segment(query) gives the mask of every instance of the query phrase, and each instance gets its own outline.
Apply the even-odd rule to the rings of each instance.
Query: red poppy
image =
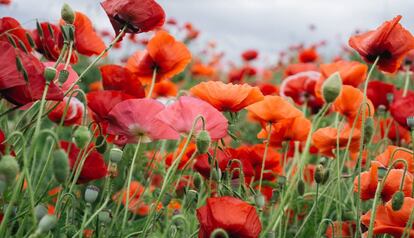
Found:
[[[157,119],[157,116],[160,112],[166,110],[163,104],[153,99],[129,99],[115,105],[110,112],[108,116],[108,120],[109,124],[108,129],[108,133],[114,135],[118,135],[117,144],[136,143],[141,136],[142,142],[149,142],[153,140],[164,139],[179,139],[179,134],[162,121]]]
[[[304,63],[308,63],[315,62],[318,58],[319,56],[317,52],[315,47],[311,47],[309,48],[300,50],[298,56],[299,62]]]
[[[367,96],[371,101],[375,107],[376,108],[377,108],[381,105],[386,106],[384,107],[389,108],[389,102],[386,95],[394,93],[395,87],[393,84],[386,83],[381,81],[373,80],[368,83]]]
[[[156,71],[156,82],[170,78],[182,72],[191,60],[191,53],[183,43],[175,40],[175,38],[165,31],[158,31],[154,37],[149,42],[147,46],[147,51],[143,54],[133,54],[134,60],[128,60],[128,68],[133,72],[135,72],[143,81],[151,82],[155,69]]]
[[[176,84],[170,81],[166,80],[159,82],[154,85],[153,95],[152,96],[153,98],[162,97],[174,97],[176,96],[178,92],[178,88]]]
[[[326,237],[329,238],[338,237],[347,238],[353,238],[356,231],[356,226],[355,222],[349,221],[339,222],[341,221],[334,221],[333,223],[334,227],[333,229],[331,225],[329,225],[325,233]]]
[[[153,0],[106,0],[101,4],[107,14],[116,34],[118,35],[123,27],[127,26],[125,32],[130,33],[136,33],[147,32],[159,27],[163,25],[165,21],[165,15],[164,11],[160,5]]]
[[[195,144],[190,142],[187,147],[182,157],[178,166],[179,169],[183,169],[192,156],[196,151],[196,146]],[[186,143],[186,140],[182,140],[182,141],[179,145],[176,151],[167,155],[165,159],[165,164],[169,166],[171,166],[173,162],[182,151],[183,148]]]
[[[6,5],[10,5],[12,1],[10,0],[0,0],[0,6],[1,4]]]
[[[102,78],[103,88],[106,90],[116,90],[130,95],[136,98],[141,98],[145,97],[145,91],[138,77],[134,74],[128,69],[121,66],[115,65],[104,65],[99,68],[101,72]]]
[[[134,98],[133,96],[117,91],[103,90],[105,91],[99,91],[89,92],[87,95],[88,107],[92,110],[92,114],[93,118],[96,122],[103,122],[108,119],[108,115],[114,106],[123,101]]]
[[[195,96],[207,102],[213,106],[220,111],[228,111],[235,112],[239,111],[249,105],[262,100],[263,96],[259,89],[256,87],[252,87],[247,84],[239,85],[235,85],[231,83],[226,84],[220,81],[207,81],[199,84],[191,88],[190,92]]]
[[[216,140],[223,138],[227,135],[228,122],[222,113],[206,102],[196,98],[187,96],[182,96],[175,102],[167,107],[157,115],[157,118],[167,124],[172,128],[179,133],[183,133],[188,134],[191,130],[195,119],[200,115],[204,117],[205,121],[205,128],[209,133],[211,139]],[[202,128],[202,121],[198,120],[194,131],[196,135]]]
[[[273,96],[279,95],[279,88],[277,86],[270,83],[261,83],[259,86],[260,90],[264,96],[269,95],[275,95]]]
[[[388,201],[385,205],[380,205],[377,207],[376,216],[374,223],[374,227],[373,232],[374,235],[386,234],[390,234],[394,237],[402,237],[403,234],[411,213],[414,208],[414,198],[409,197],[405,197],[402,206],[399,210],[395,211],[392,207],[392,201]],[[361,217],[361,223],[367,227],[369,227],[370,222],[371,218],[371,210]],[[410,238],[414,237],[414,223],[409,229],[408,234]]]
[[[87,157],[85,161],[81,170],[79,178],[77,183],[86,183],[93,180],[97,180],[103,178],[107,175],[107,167],[104,160],[103,156],[94,149]],[[71,169],[73,170],[75,166],[78,167],[80,162],[80,158],[79,153],[82,151],[73,143],[65,141],[61,141],[59,146],[68,153],[70,165]]]
[[[211,178],[210,177],[211,169],[211,164],[210,159],[209,159],[207,154],[205,154],[197,156],[194,165],[194,169],[207,179]],[[214,162],[217,163],[218,167],[221,171],[225,171],[231,159],[232,159],[229,150],[216,150],[216,152],[213,151],[215,150],[210,149],[210,153],[215,154]],[[239,167],[234,165],[236,163],[232,163],[232,168]],[[245,169],[243,166],[243,171],[245,171]],[[212,167],[215,168],[215,165]]]
[[[65,116],[63,120],[63,124],[66,126],[74,125],[76,124],[80,125],[82,121],[84,109],[84,104],[75,97],[72,97],[69,102],[69,97],[65,97],[62,102],[58,102],[60,103],[48,114],[48,118],[52,121],[56,123],[60,123],[65,112]]]
[[[242,56],[243,60],[247,61],[251,61],[257,58],[259,53],[257,53],[259,52],[253,49],[249,50],[247,50],[243,52],[241,56]]]
[[[410,131],[409,131],[400,125],[395,121],[391,118],[386,118],[388,119],[383,119],[379,121],[380,129],[380,134],[381,138],[385,137],[396,143],[403,142],[408,143],[412,140],[411,139]]]
[[[22,27],[19,22],[15,19],[11,17],[2,17],[4,18],[0,18],[0,41],[5,41],[9,42],[9,37],[14,40],[14,44],[22,50],[26,50],[25,49],[29,52],[32,50],[31,46],[29,42],[27,34],[31,35],[29,33],[29,32],[22,28]]]
[[[211,77],[215,74],[215,68],[211,66],[205,64],[199,63],[194,63],[191,68],[191,71],[192,75],[196,76],[200,76]]]
[[[378,56],[379,58],[378,65],[379,69],[391,73],[396,72],[400,66],[405,56],[410,50],[414,49],[414,38],[409,31],[405,30],[399,22],[403,16],[398,15],[391,21],[387,21],[375,30],[369,31],[368,32],[353,36],[349,40],[349,45],[358,52],[365,61],[372,64]]]
[[[3,131],[3,130],[0,129],[0,153],[3,154],[5,153],[6,145],[4,142],[5,142],[6,137]]]
[[[131,181],[129,192],[129,203],[128,210],[133,213],[139,215],[143,216],[147,215],[147,214],[149,210],[149,205],[145,204],[142,198],[143,194],[146,189],[145,188],[142,184],[137,181]],[[112,196],[112,200],[117,203],[122,195],[121,202],[125,207],[126,203],[127,195],[127,190],[126,188],[119,191]],[[148,191],[152,192],[154,189],[151,185]]]
[[[287,76],[294,75],[301,72],[310,71],[319,71],[319,70],[316,64],[312,63],[298,63],[296,64],[291,64],[287,66],[284,72],[284,75]]]
[[[391,165],[393,161],[394,161],[398,159],[402,159],[406,161],[408,166],[408,168],[407,168],[410,173],[414,173],[414,159],[411,150],[410,154],[409,150],[404,148],[391,145],[387,147],[385,151],[377,156],[376,159],[379,162],[383,165],[387,167]],[[396,163],[394,167],[395,168],[402,169],[404,168],[404,164],[402,163]]]
[[[199,233],[199,238],[208,238],[216,228],[222,228],[228,233],[230,237],[247,238],[258,238],[262,228],[261,223],[256,211],[256,208],[241,200],[231,197],[219,197],[217,198],[208,198],[205,206],[201,207],[197,210],[197,217],[201,227]]]
[[[0,42],[0,48],[2,53],[0,56],[0,64],[6,64],[0,68],[0,91],[4,98],[15,105],[25,105],[31,102],[41,99],[42,97],[45,86],[45,80],[43,75],[45,67],[37,58],[30,54],[26,54],[19,49],[14,49],[12,45],[6,42]],[[63,99],[63,92],[51,81],[46,98],[48,100],[54,100],[59,101]],[[27,83],[22,72],[20,72],[15,63],[10,64],[10,62],[16,62],[17,57],[19,58],[27,75]]]
[[[406,96],[404,98],[402,90],[399,90],[394,92],[394,99],[390,106],[390,112],[395,121],[396,121],[402,126],[409,130],[412,129],[408,126],[407,122],[407,118],[411,116],[414,116],[414,91],[408,91]]]
[[[350,144],[349,149],[352,152],[358,152],[359,148],[361,134],[358,129],[354,128],[354,130],[348,126],[339,131],[339,136],[338,134],[338,128],[328,127],[317,129],[312,136],[312,143],[319,151],[323,155],[331,157],[335,157],[333,150],[336,150],[337,148],[342,149],[346,148],[348,144],[348,140],[350,140]]]

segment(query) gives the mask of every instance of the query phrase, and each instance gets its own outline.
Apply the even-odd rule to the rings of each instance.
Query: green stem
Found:
[[[405,81],[403,92],[403,97],[406,97],[407,95],[408,90],[410,81],[410,67],[408,66],[406,66]]]
[[[261,192],[262,183],[264,171],[266,160],[268,149],[270,142],[272,126],[272,123],[268,123],[269,128],[266,143],[264,153],[262,159],[260,178],[259,182],[259,186],[258,190],[260,194]]]

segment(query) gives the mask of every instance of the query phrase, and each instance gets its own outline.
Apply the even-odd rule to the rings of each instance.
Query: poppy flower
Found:
[[[375,30],[369,31],[368,32],[353,36],[349,40],[349,45],[358,52],[365,61],[372,64],[379,56],[378,67],[379,69],[386,72],[393,73],[397,71],[401,64],[405,56],[410,50],[414,49],[414,38],[409,31],[404,28],[399,22],[403,16],[399,15],[390,21],[387,21]]]
[[[161,6],[157,2],[153,0],[106,0],[101,4],[107,15],[114,29],[117,36],[125,25],[127,27],[125,31],[127,33],[136,33],[147,32],[159,27],[163,26],[165,19],[165,13]]]
[[[322,98],[322,86],[325,80],[330,77],[333,73],[339,72],[343,85],[349,85],[354,87],[358,87],[361,83],[365,81],[368,69],[367,65],[361,63],[356,61],[348,61],[341,60],[328,64],[324,64],[320,65],[321,76],[317,82],[315,88],[315,92],[318,97]]]
[[[199,238],[208,238],[215,229],[220,228],[224,229],[228,233],[229,237],[236,238],[234,237],[243,238],[258,238],[262,228],[260,220],[255,208],[247,203],[236,198],[225,196],[227,197],[208,198],[205,206],[200,207],[197,211],[197,217],[200,224]]]
[[[128,69],[121,66],[115,65],[104,65],[99,68],[101,72],[103,88],[106,90],[113,90],[120,91],[124,93],[128,94],[136,98],[141,98],[145,97],[145,92],[143,87],[138,77],[134,74]]]
[[[369,171],[363,172],[361,174],[361,182],[360,191],[361,189],[360,198],[364,200],[374,199],[376,190],[379,183],[378,170],[380,164],[373,162]],[[400,190],[400,185],[402,182],[404,171],[403,169],[391,169],[384,183],[384,186],[381,192],[381,197],[385,202],[391,200],[393,195]],[[411,196],[413,180],[413,177],[410,173],[406,173],[402,190],[406,196]],[[358,192],[358,176],[354,180],[354,192]]]
[[[103,156],[94,149],[93,149],[86,159],[81,170],[79,178],[77,183],[86,183],[90,181],[97,180],[103,178],[107,175],[107,166],[105,163]],[[80,158],[79,153],[82,151],[73,143],[65,141],[60,141],[60,147],[65,150],[68,154],[71,169],[73,170],[75,166],[78,167],[80,162]]]
[[[12,1],[10,0],[0,0],[0,6],[1,4],[4,5],[10,5]]]
[[[243,60],[247,61],[251,61],[257,58],[259,53],[258,52],[258,51],[251,49],[252,50],[247,50],[243,52],[241,56],[242,56]]]
[[[296,117],[303,116],[302,112],[296,108],[286,100],[279,96],[265,96],[263,100],[250,105],[246,109],[248,110],[249,114],[252,119],[260,122],[263,126],[267,123],[275,123],[282,120],[295,118]]]
[[[381,81],[373,80],[368,83],[367,93],[367,97],[370,99],[373,104],[375,108],[377,108],[381,105],[385,106],[388,110],[389,106],[389,102],[386,95],[394,93],[395,87],[393,84],[386,83]]]
[[[374,107],[371,101],[367,99],[369,109],[365,106],[362,105],[364,96],[361,90],[357,88],[351,87],[353,86],[344,85],[340,94],[336,99],[333,104],[333,109],[337,112],[346,117],[351,125],[358,115],[356,127],[360,128],[362,121],[362,114],[360,108],[365,108],[365,117],[372,117],[374,114]]]
[[[187,147],[182,157],[178,166],[179,169],[183,169],[192,156],[196,151],[196,147],[195,143],[192,143],[190,142]],[[181,153],[185,144],[186,144],[186,140],[182,140],[182,141],[178,146],[177,151],[168,154],[165,159],[165,164],[169,166],[170,166],[174,163],[173,162],[177,157],[177,155]]]
[[[134,214],[135,214],[143,216],[147,215],[147,214],[149,210],[149,205],[145,204],[142,198],[143,194],[146,189],[145,188],[142,184],[137,181],[131,181],[129,192],[129,203],[128,210]],[[119,201],[121,196],[121,202],[124,206],[126,205],[127,195],[127,188],[124,188],[116,193],[112,196],[112,199],[115,203]],[[154,188],[151,186],[150,185],[149,191],[153,192]]]
[[[311,47],[309,48],[300,50],[298,56],[299,62],[304,63],[310,63],[315,62],[318,58],[319,56],[317,52],[315,47]]]
[[[2,17],[4,18],[0,18],[0,41],[5,41],[9,42],[9,40],[8,36],[12,38],[13,40],[15,45],[19,48],[24,51],[27,50],[29,53],[32,49],[31,46],[29,42],[27,34],[29,34],[29,32],[22,28],[22,27],[19,22],[15,19],[11,17]]]
[[[287,66],[284,72],[285,77],[289,76],[294,75],[301,72],[310,71],[319,71],[319,70],[316,64],[312,63],[299,63],[295,64],[291,64]]]
[[[134,60],[129,60],[128,68],[133,72],[135,72],[143,81],[151,82],[155,69],[156,71],[156,82],[170,78],[182,72],[191,60],[191,53],[184,44],[174,39],[175,38],[165,31],[158,31],[152,39],[148,43],[146,52],[143,54],[133,54]]]
[[[202,154],[204,155],[198,155],[195,160],[194,166],[194,170],[195,170],[201,174],[204,178],[208,179],[210,178],[211,168],[211,161],[210,163],[211,158],[209,159],[207,154]],[[231,159],[232,159],[229,150],[218,150],[215,152],[211,149],[210,149],[209,153],[215,153],[215,158],[213,159],[221,171],[225,171]],[[231,167],[234,168],[238,167],[234,162]],[[244,164],[243,165],[243,171],[245,171]],[[215,168],[215,166],[212,167]]]
[[[156,118],[159,113],[165,109],[163,104],[153,99],[128,99],[115,105],[109,113],[108,118],[109,125],[108,128],[108,133],[119,136],[117,144],[136,143],[139,137],[145,142],[149,142],[153,140],[162,139],[179,139],[179,134],[162,121]]]
[[[283,120],[277,123],[272,124],[271,130],[270,141],[270,145],[275,146],[281,146],[283,141],[305,141],[310,131],[311,123],[307,118],[303,117],[296,117],[292,119]],[[257,136],[260,139],[266,139],[268,136],[268,130],[262,129]]]
[[[413,152],[406,152],[410,150],[404,148],[390,145],[391,146],[388,146],[384,152],[380,154],[376,157],[376,161],[380,162],[383,165],[387,167],[391,165],[395,160],[402,159],[406,161],[408,166],[408,168],[407,168],[410,173],[414,173],[414,159],[412,153]],[[402,169],[404,168],[404,164],[402,163],[395,163],[394,168]]]
[[[353,238],[356,231],[356,226],[355,222],[349,221],[345,221],[341,222],[339,221],[335,221],[333,222],[334,228],[331,227],[333,226],[328,226],[327,231],[326,229],[325,236],[328,238],[338,237],[347,238]]]
[[[407,118],[411,116],[414,116],[414,91],[408,91],[406,96],[404,98],[402,90],[399,90],[394,92],[394,99],[389,108],[391,114],[395,121],[397,121],[400,125],[409,130],[412,129],[408,126],[407,122]]]
[[[261,89],[260,90],[264,96],[269,95],[279,95],[279,88],[277,86],[270,83],[261,83],[261,84],[257,86]]]
[[[373,234],[375,235],[388,234],[394,237],[400,237],[404,234],[405,228],[409,220],[411,212],[414,208],[414,198],[409,197],[405,197],[402,206],[399,210],[395,211],[392,207],[392,201],[388,201],[385,205],[380,204],[377,208],[376,215],[374,223]],[[369,227],[370,222],[371,218],[371,211],[369,211],[361,217],[361,222],[364,226]],[[414,237],[414,225],[409,230],[409,237]]]
[[[0,129],[0,153],[3,154],[5,153],[6,148],[6,144],[4,143],[6,138],[5,134],[4,134],[3,130]]]
[[[205,128],[209,133],[211,139],[216,140],[223,138],[227,135],[228,122],[222,113],[206,102],[197,98],[186,96],[182,96],[175,102],[167,107],[157,115],[157,118],[167,124],[177,132],[187,134],[191,131],[194,121],[199,115],[203,116],[205,120]],[[202,129],[202,122],[200,119],[195,127],[195,135]]]
[[[19,49],[15,49],[12,45],[6,42],[0,42],[0,47],[2,54],[0,54],[0,92],[6,100],[16,105],[22,106],[34,101],[41,100],[46,83],[43,75],[45,67],[37,58],[30,54],[26,54]],[[63,97],[63,92],[51,81],[46,98],[48,100],[62,101]],[[17,57],[19,58],[27,75],[27,83],[22,72],[19,71],[16,64],[10,64],[10,62],[16,62]],[[5,64],[3,68],[1,64]]]
[[[299,73],[295,74],[283,79],[282,83],[280,86],[280,95],[285,98],[289,97],[293,99],[298,105],[302,105],[306,102],[315,112],[324,104],[323,100],[315,95],[315,87],[317,82],[321,75],[319,72],[313,71],[306,71]]]
[[[108,115],[112,108],[119,103],[128,99],[133,99],[134,97],[130,95],[118,91],[104,90],[102,91],[95,91],[87,93],[87,105],[91,110],[94,121],[99,122],[103,122],[108,119]]]
[[[349,139],[350,141],[349,151],[354,152],[358,152],[359,148],[361,134],[358,129],[354,128],[353,132],[351,135],[352,130],[349,126],[345,126],[342,130],[340,130],[338,135],[338,128],[329,127],[321,128],[315,131],[312,136],[312,143],[319,151],[323,155],[331,157],[335,157],[333,150],[337,149],[337,139],[338,141],[338,145],[339,149],[344,149],[347,145]]]
[[[191,68],[191,71],[192,75],[196,76],[200,76],[211,77],[215,74],[215,68],[211,66],[205,64],[199,63],[194,63]]]
[[[153,98],[164,97],[174,97],[176,96],[178,92],[178,88],[176,84],[170,81],[166,80],[159,82],[154,85],[153,96],[152,96]]]
[[[249,105],[262,100],[264,98],[258,87],[251,87],[249,84],[235,85],[231,83],[226,84],[220,81],[209,81],[207,82],[203,82],[191,88],[190,91],[193,95],[207,102],[213,106],[220,111],[228,111],[235,112],[239,111]]]
[[[82,121],[84,109],[84,104],[75,97],[72,97],[69,102],[69,97],[65,97],[62,102],[59,102],[55,108],[48,114],[48,118],[52,121],[56,123],[60,123],[62,119],[63,115],[64,116],[63,123],[65,126],[76,125],[80,125]],[[64,115],[65,112],[65,117]]]
[[[391,118],[386,118],[388,119],[383,119],[379,121],[380,133],[381,138],[385,137],[396,143],[401,142],[410,143],[411,139],[410,131],[409,131],[400,125],[394,120]]]

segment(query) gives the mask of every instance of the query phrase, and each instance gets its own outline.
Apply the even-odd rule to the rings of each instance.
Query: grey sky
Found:
[[[173,17],[181,23],[190,21],[197,28],[201,30],[201,44],[210,40],[215,40],[219,48],[226,51],[227,58],[234,59],[245,49],[252,48],[258,49],[261,53],[263,61],[274,58],[277,53],[292,44],[302,43],[310,44],[323,40],[327,40],[328,44],[321,52],[325,55],[332,56],[339,52],[341,44],[345,43],[355,29],[369,29],[377,27],[385,20],[391,19],[398,14],[403,15],[402,24],[412,32],[414,32],[414,0],[408,0],[158,0],[165,10],[168,17]],[[15,0],[10,7],[0,7],[0,16],[13,16],[23,23],[38,18],[45,20],[56,21],[59,17],[60,8],[63,2],[67,2],[75,9],[84,12],[93,19],[96,28],[102,29],[111,27],[109,22],[99,4],[99,0]],[[317,28],[312,33],[309,29],[309,24],[314,24]]]

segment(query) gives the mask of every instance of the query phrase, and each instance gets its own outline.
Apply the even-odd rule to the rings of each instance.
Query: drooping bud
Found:
[[[68,24],[73,24],[75,20],[75,16],[74,12],[70,6],[68,4],[64,3],[61,10],[61,18]]]
[[[255,196],[255,202],[257,206],[258,207],[260,208],[264,207],[265,203],[265,198],[259,191]]]
[[[99,188],[93,185],[88,185],[85,191],[84,198],[87,203],[93,203],[97,200],[99,193]]]
[[[112,148],[110,151],[109,157],[111,162],[115,163],[119,163],[122,160],[123,152],[121,149],[117,148]]]
[[[107,144],[104,136],[100,135],[99,135],[96,140],[96,146],[97,146],[96,148],[99,153],[104,154],[106,150],[107,146]]]
[[[207,153],[210,146],[211,140],[209,133],[205,130],[201,130],[198,134],[196,138],[196,142],[197,150],[200,154],[203,154]]]
[[[298,194],[301,196],[303,196],[305,192],[305,184],[303,180],[301,178],[298,182],[297,187]]]
[[[374,119],[371,117],[367,117],[365,121],[364,138],[364,143],[368,143],[372,138],[372,137],[374,134],[375,125],[374,124]]]
[[[111,211],[107,209],[105,209],[100,212],[99,211],[98,218],[101,223],[105,223],[107,224],[111,222],[112,218]]]
[[[48,214],[48,210],[47,207],[42,204],[38,204],[34,209],[34,213],[37,220],[39,220],[44,217],[44,216]]]
[[[408,122],[406,122],[408,127],[412,130],[414,130],[414,116],[410,116],[408,117],[407,117],[406,121]]]
[[[51,230],[55,227],[57,223],[57,219],[56,216],[52,215],[46,215],[44,216],[43,216],[38,225],[37,231],[36,233],[40,234],[49,232]]]
[[[325,173],[325,169],[323,165],[319,164],[319,166],[318,164],[315,170],[314,179],[317,184],[322,184],[322,183],[324,180]]]
[[[68,177],[70,172],[69,161],[67,154],[63,149],[58,149],[53,152],[53,172],[56,180],[60,183],[64,183]]]
[[[0,175],[3,175],[7,184],[7,185],[11,185],[14,181],[16,177],[20,170],[19,165],[17,161],[14,156],[8,155],[4,155],[0,161]]]
[[[188,190],[186,194],[186,204],[189,205],[197,203],[198,199],[198,192],[194,190]]]
[[[85,126],[80,126],[74,133],[74,141],[78,148],[83,149],[87,144],[91,136],[91,134],[87,127]]]
[[[55,79],[57,72],[57,70],[53,67],[46,67],[44,71],[44,75],[46,82],[51,82]]]
[[[327,103],[331,103],[335,101],[335,100],[339,95],[342,89],[342,80],[340,75],[338,71],[327,78],[322,85],[322,92],[323,98]]]
[[[404,192],[400,191],[396,192],[392,197],[392,208],[395,212],[396,211],[400,210],[403,205],[404,201]]]
[[[201,175],[197,172],[193,175],[193,181],[194,187],[198,190],[200,190],[203,184],[203,180]]]

